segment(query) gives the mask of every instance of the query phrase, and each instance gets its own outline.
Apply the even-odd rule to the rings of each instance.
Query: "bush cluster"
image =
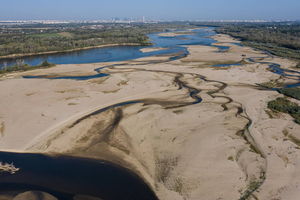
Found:
[[[297,104],[288,100],[287,98],[276,98],[278,99],[269,102],[268,104],[268,108],[274,111],[281,112],[289,114],[294,118],[296,123],[300,124],[300,106]]]

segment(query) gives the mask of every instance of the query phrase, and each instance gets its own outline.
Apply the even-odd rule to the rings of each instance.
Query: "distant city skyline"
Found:
[[[111,0],[109,1],[99,0],[27,0],[0,0],[0,20],[93,20],[117,18],[130,18],[146,20],[223,20],[300,20],[300,0],[266,0],[262,1],[256,0],[212,0],[208,1],[198,0],[154,0],[150,1],[142,0]]]

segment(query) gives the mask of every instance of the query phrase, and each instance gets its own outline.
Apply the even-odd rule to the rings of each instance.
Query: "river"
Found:
[[[0,174],[0,192],[4,192],[18,190],[18,191],[37,190],[44,191],[51,194],[61,200],[72,200],[75,195],[88,195],[100,198],[106,200],[157,200],[156,196],[150,187],[138,176],[124,167],[120,166],[104,161],[73,157],[63,155],[55,156],[36,154],[0,152],[0,162],[7,163],[12,163],[21,170],[13,174],[6,172]],[[160,36],[157,33],[148,35],[153,44],[151,47],[166,49],[144,53],[140,50],[145,46],[124,46],[99,48],[80,51],[47,55],[40,55],[21,58],[25,63],[31,65],[37,65],[45,60],[57,64],[73,64],[102,62],[123,61],[150,56],[167,55],[174,54],[173,60],[186,56],[188,52],[185,45],[205,45],[218,47],[220,52],[226,50],[230,47],[219,46],[213,45],[216,41],[209,37],[216,34],[213,28],[194,29],[190,34],[168,37]],[[186,86],[178,77],[178,81],[180,87],[184,87],[189,90],[191,96],[195,101],[191,103],[199,103],[203,100],[196,94],[200,93],[197,89]],[[8,66],[16,64],[17,59],[0,60],[0,68],[6,65]],[[110,74],[101,74],[99,68],[96,75],[87,77],[77,77],[74,79],[83,80],[105,76]],[[280,71],[281,67],[272,63],[265,63],[277,68],[274,73],[284,74],[285,71]],[[102,112],[113,107],[121,106],[125,103],[120,103],[96,112]],[[140,101],[125,102],[126,106],[128,104],[140,103]],[[253,57],[249,62],[257,62]],[[26,78],[44,78],[42,77],[23,77]],[[53,77],[56,78],[71,78],[69,77]],[[218,67],[224,67],[223,65]]]
[[[181,35],[174,37],[165,37],[161,36],[157,33],[147,35],[153,44],[152,46],[148,46],[146,47],[165,48],[167,49],[150,52],[145,52],[139,51],[146,46],[119,46],[99,48],[90,49],[70,52],[64,53],[60,53],[44,55],[29,56],[21,58],[7,59],[0,59],[0,69],[6,66],[13,66],[19,61],[23,62],[32,66],[38,65],[39,64],[46,60],[51,63],[58,64],[72,64],[93,63],[102,62],[123,61],[145,57],[159,55],[170,54],[187,53],[187,48],[180,45],[195,45],[199,44],[212,46],[216,41],[208,37],[217,34],[212,30],[215,28],[204,28],[200,29],[194,29],[192,34]],[[227,49],[227,47],[218,46],[221,49]]]

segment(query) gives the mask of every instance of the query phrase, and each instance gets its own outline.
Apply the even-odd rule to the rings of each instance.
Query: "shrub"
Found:
[[[300,106],[297,104],[290,101],[286,98],[276,98],[278,99],[269,102],[268,104],[268,108],[274,111],[281,112],[289,114],[294,118],[296,123],[300,124]]]
[[[300,88],[284,88],[277,90],[282,94],[286,95],[286,96],[294,98],[300,100]]]
[[[55,65],[52,63],[50,63],[46,60],[39,65],[41,67],[49,67]]]
[[[52,63],[47,62],[49,61],[45,61],[43,62],[39,65],[35,66],[31,66],[27,64],[17,64],[13,66],[9,67],[7,67],[3,69],[0,70],[0,74],[2,74],[12,72],[21,71],[25,71],[38,68],[51,67],[56,65]]]

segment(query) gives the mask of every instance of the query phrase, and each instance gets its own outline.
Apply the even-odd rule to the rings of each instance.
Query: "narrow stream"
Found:
[[[281,68],[281,65],[280,65],[276,63],[261,61],[258,60],[261,59],[272,58],[273,56],[267,52],[264,52],[268,55],[265,57],[255,57],[246,59],[249,61],[249,62],[262,64],[267,65],[268,65],[269,70],[274,73],[291,80],[294,81],[295,81],[296,79],[297,83],[287,84],[282,87],[283,88],[290,88],[299,87],[300,85],[300,72],[293,70]],[[276,90],[280,89],[282,88],[273,88],[271,89]]]

